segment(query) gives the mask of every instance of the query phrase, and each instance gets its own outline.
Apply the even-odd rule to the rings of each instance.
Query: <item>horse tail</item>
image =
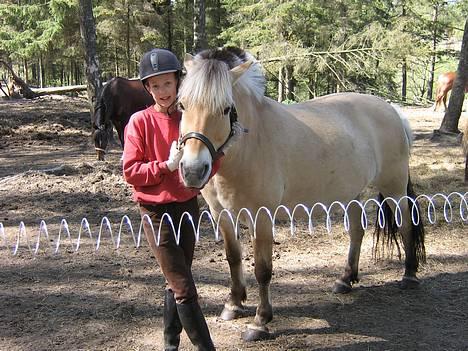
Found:
[[[398,226],[396,222],[394,213],[388,202],[388,200],[384,201],[384,196],[379,192],[378,200],[382,207],[382,211],[385,223],[382,229],[379,224],[379,217],[376,220],[374,235],[374,258],[379,259],[387,249],[392,254],[396,246],[398,258],[401,259],[401,254],[400,243],[402,239],[398,230]],[[407,192],[409,213],[412,215],[411,226],[411,239],[413,246],[412,250],[415,258],[415,264],[417,268],[420,262],[422,263],[426,262],[426,254],[424,241],[425,239],[425,231],[421,216],[421,210],[419,204],[416,200],[416,197],[410,177],[408,176]],[[419,219],[416,224],[414,222]],[[413,218],[413,215],[418,216]]]

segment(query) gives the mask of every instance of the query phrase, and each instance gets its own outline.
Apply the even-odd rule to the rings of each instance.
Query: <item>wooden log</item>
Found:
[[[79,92],[86,91],[87,87],[86,85],[75,85],[71,86],[54,87],[40,88],[31,88],[32,91],[38,96],[48,95],[53,94],[59,94],[57,95],[64,94],[74,92]]]

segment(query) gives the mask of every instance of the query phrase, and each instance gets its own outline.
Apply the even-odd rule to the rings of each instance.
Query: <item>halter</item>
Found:
[[[211,155],[213,162],[215,161],[224,155],[223,150],[222,152],[223,147],[227,144],[234,134],[232,127],[235,122],[237,122],[238,117],[237,112],[234,106],[232,104],[229,116],[230,120],[230,132],[225,142],[216,150],[214,146],[210,140],[204,135],[200,133],[196,132],[189,132],[182,136],[179,140],[179,145],[184,145],[188,139],[196,139],[201,141],[208,149]]]

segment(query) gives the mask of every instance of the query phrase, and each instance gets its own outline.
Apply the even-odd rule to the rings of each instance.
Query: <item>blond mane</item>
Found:
[[[246,94],[252,96],[259,102],[263,97],[265,89],[265,79],[259,63],[255,60],[253,56],[246,52],[234,52],[229,48],[208,50],[195,56],[193,64],[188,70],[179,90],[179,99],[190,108],[194,106],[202,106],[212,112],[216,112],[221,111],[235,103],[234,98],[234,94]],[[230,70],[248,60],[253,62],[249,69],[236,81],[233,88]]]

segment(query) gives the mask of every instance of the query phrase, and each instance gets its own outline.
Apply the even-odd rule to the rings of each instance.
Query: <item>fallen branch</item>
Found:
[[[8,63],[2,60],[0,60],[0,64],[4,66],[9,71],[12,78],[16,86],[20,88],[22,96],[28,99],[32,99],[38,96],[30,89],[30,88],[27,83],[26,83],[18,76],[16,74]]]

